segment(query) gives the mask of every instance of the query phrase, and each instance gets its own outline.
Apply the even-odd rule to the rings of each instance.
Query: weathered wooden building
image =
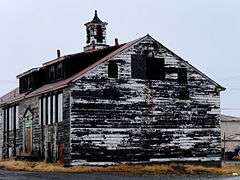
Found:
[[[221,128],[222,142],[222,146],[225,157],[225,159],[229,159],[238,154],[240,155],[240,118],[238,117],[229,116],[225,115],[221,115]],[[236,150],[237,148],[239,152],[237,153],[235,152]]]
[[[220,101],[220,93],[224,88],[160,43],[148,35],[127,43],[121,44],[116,40],[113,46],[106,45],[106,23],[101,21],[95,12],[94,20],[85,24],[87,31],[87,43],[84,52],[61,56],[59,50],[57,58],[44,64],[40,67],[32,69],[17,76],[19,80],[19,87],[1,98],[0,103],[1,109],[0,118],[0,149],[2,158],[25,157],[36,157],[52,161],[60,160],[66,164],[110,164],[120,162],[131,162],[135,163],[148,162],[170,162],[174,161],[195,162],[210,162],[221,163]]]

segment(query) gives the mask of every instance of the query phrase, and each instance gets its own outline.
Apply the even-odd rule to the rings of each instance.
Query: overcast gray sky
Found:
[[[94,9],[97,9],[100,18],[109,23],[107,30],[107,42],[113,45],[114,38],[118,37],[120,42],[126,42],[142,36],[148,33],[153,37],[198,68],[207,75],[228,89],[222,93],[222,108],[237,108],[234,110],[224,110],[223,113],[227,114],[240,116],[240,55],[239,51],[240,33],[240,0],[122,0],[118,1],[110,0],[43,0],[39,1],[33,0],[0,0],[0,54],[0,96],[17,86],[16,75],[30,68],[38,66],[47,61],[56,57],[56,49],[61,49],[62,54],[67,54],[80,52],[85,44],[85,28],[83,24],[93,18]]]

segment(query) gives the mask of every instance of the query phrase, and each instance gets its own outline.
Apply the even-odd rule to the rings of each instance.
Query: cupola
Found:
[[[106,43],[106,25],[109,23],[101,21],[98,16],[97,12],[95,9],[95,14],[93,19],[91,20],[93,21],[88,22],[85,24],[86,28],[87,37],[86,42],[86,46],[84,47],[84,51],[90,51],[98,49],[102,49],[108,47],[108,46]]]

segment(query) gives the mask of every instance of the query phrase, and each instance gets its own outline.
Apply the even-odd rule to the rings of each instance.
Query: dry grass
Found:
[[[235,156],[231,159],[238,161],[240,160],[240,156]]]
[[[240,166],[236,165],[226,165],[222,167],[209,167],[196,165],[192,165],[162,164],[154,164],[142,165],[144,164],[138,165],[129,165],[123,164],[111,166],[81,166],[65,167],[62,165],[57,163],[49,164],[51,163],[40,162],[18,161],[8,160],[0,161],[0,169],[19,171],[27,171],[50,172],[57,172],[78,173],[82,173],[105,172],[115,172],[138,173],[153,173],[162,174],[173,173],[177,174],[181,173],[187,174],[210,173],[226,175],[234,173],[240,174]]]

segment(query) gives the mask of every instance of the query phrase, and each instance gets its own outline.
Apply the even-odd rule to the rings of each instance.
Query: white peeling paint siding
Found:
[[[202,75],[191,66],[168,50],[147,36],[143,41],[124,51],[111,59],[118,64],[119,74],[119,79],[109,79],[107,74],[108,70],[108,61],[101,64],[88,72],[75,83],[71,90],[71,138],[71,164],[111,164],[121,162],[129,162],[133,163],[146,162],[163,162],[182,161],[215,162],[220,163],[221,159],[220,106],[220,97],[215,84]],[[147,46],[153,48],[156,57],[165,59],[165,67],[187,68],[188,74],[188,86],[190,97],[187,101],[179,99],[179,90],[183,87],[177,83],[177,74],[166,74],[166,81],[152,80],[131,79],[131,55],[142,52]]]

